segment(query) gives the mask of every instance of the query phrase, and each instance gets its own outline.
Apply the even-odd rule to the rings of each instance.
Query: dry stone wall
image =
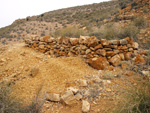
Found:
[[[27,47],[32,48],[41,52],[52,56],[53,57],[59,57],[63,56],[67,57],[74,56],[81,56],[86,59],[89,65],[96,69],[105,69],[111,66],[116,66],[121,63],[120,62],[125,60],[129,60],[134,57],[137,53],[138,47],[139,46],[137,42],[133,42],[133,41],[131,38],[127,37],[125,39],[117,40],[110,40],[102,39],[100,40],[98,39],[94,36],[91,37],[87,36],[80,36],[80,38],[74,38],[64,37],[54,38],[48,35],[43,37],[35,36],[31,36],[30,39],[26,39],[25,42]]]

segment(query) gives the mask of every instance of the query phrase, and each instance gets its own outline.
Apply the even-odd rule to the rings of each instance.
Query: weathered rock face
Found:
[[[98,58],[89,59],[88,61],[88,64],[92,67],[99,70],[107,69],[109,65],[109,63],[106,58],[107,57],[100,57]]]
[[[43,37],[35,36],[31,36],[31,39],[29,39],[25,40],[26,46],[37,50],[53,57],[59,57],[63,56],[70,57],[81,56],[87,60],[89,65],[96,69],[106,69],[111,63],[113,66],[117,66],[121,61],[126,60],[130,60],[133,56],[137,55],[137,50],[139,46],[138,43],[134,42],[133,41],[132,39],[128,37],[124,39],[120,40],[110,40],[102,39],[100,40],[95,37],[96,36],[91,37],[87,36],[80,36],[80,38],[76,38],[62,37],[54,38],[48,35]],[[141,58],[140,56],[138,59]]]

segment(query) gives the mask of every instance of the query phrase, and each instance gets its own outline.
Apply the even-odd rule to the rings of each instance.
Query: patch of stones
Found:
[[[82,113],[83,111],[85,113],[90,112],[91,104],[92,103],[93,103],[95,99],[96,99],[105,92],[111,92],[111,89],[103,87],[105,86],[103,85],[110,84],[111,84],[111,80],[104,80],[100,79],[100,76],[98,75],[93,75],[95,76],[85,77],[85,79],[77,80],[76,82],[76,86],[72,87],[68,87],[65,92],[61,94],[55,93],[47,93],[46,98],[47,101],[50,101],[56,103],[54,102],[58,102],[62,104],[62,105],[73,106],[77,104],[77,103],[81,101],[82,105]]]

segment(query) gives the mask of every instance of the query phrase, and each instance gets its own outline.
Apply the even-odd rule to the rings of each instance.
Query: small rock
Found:
[[[142,71],[142,74],[145,76],[150,76],[150,71]]]
[[[124,54],[124,56],[126,60],[130,60],[132,56],[132,52],[128,52]]]
[[[34,68],[31,70],[31,74],[29,74],[33,77],[34,77],[38,74],[39,70],[38,68]]]
[[[76,45],[79,44],[79,39],[77,38],[70,38],[70,41],[72,45]]]
[[[6,62],[6,60],[5,59],[1,59],[0,62]]]
[[[104,89],[108,92],[109,92],[113,91],[109,88]]]
[[[94,48],[94,50],[101,49],[104,47],[100,44],[98,45]]]
[[[86,55],[90,53],[92,51],[89,49],[87,49],[85,53],[86,53]]]
[[[111,40],[111,43],[114,45],[118,45],[119,43],[119,41],[117,40]]]
[[[82,102],[82,111],[85,113],[89,112],[90,110],[90,103],[88,101],[84,100]]]
[[[105,39],[101,39],[100,41],[103,46],[105,46],[109,45],[109,41]]]
[[[88,86],[87,81],[88,80],[80,80],[80,86],[84,87]]]
[[[105,85],[106,84],[111,84],[111,81],[109,80],[103,80],[103,84]]]
[[[133,46],[134,49],[138,49],[139,48],[139,44],[136,42],[134,42],[132,46]]]
[[[44,49],[45,45],[39,45],[40,50],[41,49]]]
[[[78,94],[76,93],[80,90],[73,87],[69,87],[69,88],[66,89],[69,90],[73,92],[73,94]]]
[[[69,90],[65,92],[61,97],[62,100],[65,104],[70,105],[77,103],[76,102],[75,96],[74,95],[72,91]]]
[[[79,93],[77,93],[75,96],[76,100],[80,100],[84,97]]]
[[[79,41],[80,44],[87,44],[87,39],[90,37],[88,36],[80,36]]]
[[[94,47],[98,45],[98,39],[94,36],[91,37],[87,39],[87,43],[88,47]]]
[[[129,44],[128,43],[128,41],[123,39],[121,41],[120,39],[120,44],[123,45]]]
[[[106,55],[106,51],[103,49],[98,49],[96,52],[97,55],[101,55],[105,57]]]
[[[49,94],[47,94],[46,99],[51,101],[58,102],[60,101],[60,95],[59,94],[51,93]]]

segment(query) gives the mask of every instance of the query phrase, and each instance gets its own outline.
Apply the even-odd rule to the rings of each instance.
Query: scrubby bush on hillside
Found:
[[[135,26],[133,25],[129,25],[123,28],[122,29],[119,35],[120,38],[123,38],[128,37],[132,38],[136,40],[136,38],[139,32],[139,29]]]
[[[0,113],[18,113],[19,109],[19,103],[15,102],[9,95],[11,91],[10,85],[9,87],[7,84],[1,83],[0,86]]]
[[[143,28],[147,27],[147,20],[142,16],[137,18],[134,20],[135,27],[136,26],[139,28]]]
[[[121,27],[121,26],[110,23],[111,24],[108,24],[98,29],[96,29],[89,31],[89,35],[91,36],[95,36],[100,39],[111,39],[109,40],[116,39],[122,39],[126,37],[129,37],[134,39],[135,41],[136,39],[136,38],[139,32],[139,30],[136,26],[132,25],[124,26],[126,27]]]
[[[86,35],[86,31],[82,29],[80,29],[76,26],[69,26],[67,27],[66,27],[56,31],[54,34],[55,37],[62,36],[63,36],[66,37],[64,36],[69,37],[80,37],[80,35]]]
[[[114,24],[107,24],[109,25],[105,26],[103,30],[101,31],[103,35],[103,38],[108,39],[116,39],[120,37],[118,37],[119,33],[120,32],[118,27],[113,25]]]
[[[143,81],[141,80],[142,82],[138,88],[135,89],[137,90],[134,90],[130,91],[129,89],[128,93],[127,91],[125,95],[127,99],[124,102],[123,106],[120,109],[119,107],[121,106],[118,106],[118,111],[115,112],[122,113],[150,113],[150,81],[148,80]]]
[[[12,93],[12,89],[10,85],[2,82],[1,84],[0,82],[0,113],[40,113],[41,109],[43,106],[45,99],[45,98],[41,100],[40,99],[39,97],[41,93],[40,92],[42,88],[42,85],[37,92],[35,100],[33,101],[31,105],[24,107],[22,107],[22,104],[20,102],[16,101],[11,97],[10,96],[11,91]]]

